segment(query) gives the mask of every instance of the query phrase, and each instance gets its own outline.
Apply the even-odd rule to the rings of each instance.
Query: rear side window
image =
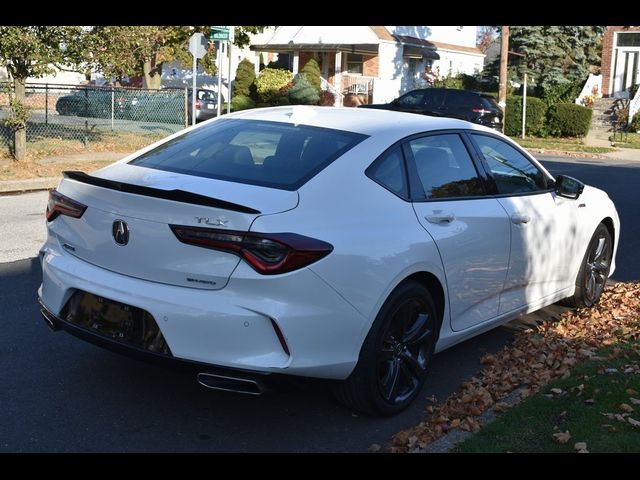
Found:
[[[338,130],[285,123],[238,119],[223,119],[173,139],[128,163],[135,165],[190,175],[290,190],[296,190],[337,158],[365,139],[366,135]]]
[[[403,156],[399,147],[397,147],[385,154],[373,163],[366,171],[367,176],[371,178],[389,190],[405,200],[408,198],[408,193],[405,168]]]
[[[446,105],[450,107],[472,107],[479,103],[479,99],[477,95],[461,90],[451,90],[447,92],[446,99]]]

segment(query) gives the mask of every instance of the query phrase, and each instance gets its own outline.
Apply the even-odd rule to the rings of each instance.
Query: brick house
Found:
[[[312,58],[318,62],[322,76],[332,89],[346,96],[355,95],[363,102],[374,103],[387,102],[407,91],[425,85],[424,73],[427,66],[442,76],[460,73],[472,74],[483,70],[484,54],[475,46],[476,26],[282,26],[277,28],[269,39],[260,43],[252,42],[251,49],[257,54],[261,52],[265,55],[265,63],[277,57],[295,74]]]
[[[602,82],[602,92],[605,97],[628,97],[628,89],[635,84],[640,83],[640,26],[608,26],[603,38],[603,45],[601,66]]]

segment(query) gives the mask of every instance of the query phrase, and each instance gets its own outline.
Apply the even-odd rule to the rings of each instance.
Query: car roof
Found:
[[[341,130],[364,134],[369,136],[382,134],[395,136],[399,139],[412,134],[428,131],[448,129],[471,129],[496,132],[485,127],[461,120],[442,117],[433,117],[417,114],[392,111],[387,110],[309,106],[298,105],[245,110],[227,115],[220,119],[231,118],[258,120],[289,123],[295,125],[300,124]]]

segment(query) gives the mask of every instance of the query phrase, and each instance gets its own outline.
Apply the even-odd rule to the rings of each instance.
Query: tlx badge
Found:
[[[221,218],[217,218],[213,220],[211,220],[207,217],[199,217],[195,217],[199,224],[205,224],[213,226],[223,226],[223,227],[227,226],[228,220],[223,219]]]

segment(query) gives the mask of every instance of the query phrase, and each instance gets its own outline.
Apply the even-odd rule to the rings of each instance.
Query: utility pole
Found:
[[[504,111],[506,106],[507,82],[508,49],[509,45],[509,26],[502,26],[501,35],[500,71],[499,74],[499,105]],[[503,132],[504,128],[505,121],[503,121]]]

